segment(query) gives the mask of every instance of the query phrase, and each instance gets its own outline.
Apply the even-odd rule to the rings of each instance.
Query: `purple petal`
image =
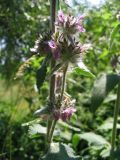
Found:
[[[49,47],[53,49],[55,49],[57,47],[55,41],[51,40],[48,42]]]
[[[64,23],[65,18],[63,13],[60,9],[60,11],[58,11],[58,22],[63,23]]]
[[[73,113],[76,112],[76,109],[71,107],[69,108],[68,108],[64,110],[63,111],[61,114],[61,118],[64,122],[65,121],[69,120]]]
[[[86,17],[84,15],[80,15],[78,18],[80,20],[82,20]]]
[[[78,25],[77,28],[80,32],[85,32],[85,30],[83,26],[82,25]]]

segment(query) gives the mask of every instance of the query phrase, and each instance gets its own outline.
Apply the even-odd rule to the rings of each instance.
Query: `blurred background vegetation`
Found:
[[[39,63],[37,60],[32,63],[32,67],[28,69],[27,73],[19,80],[13,80],[19,68],[23,62],[31,56],[30,48],[33,47],[35,41],[40,33],[49,31],[50,11],[49,12],[50,5],[49,0],[22,0],[18,1],[14,0],[0,0],[0,160],[22,160],[39,159],[43,152],[44,148],[44,131],[45,122],[40,119],[37,119],[43,127],[38,130],[39,134],[31,134],[33,128],[28,128],[28,124],[26,123],[35,119],[33,114],[36,109],[44,105],[48,94],[48,81],[45,82],[41,89],[40,93],[39,95],[35,88],[35,73]],[[67,81],[68,83],[67,90],[70,95],[77,100],[76,109],[77,107],[77,112],[67,125],[61,122],[60,122],[56,128],[57,134],[56,132],[55,141],[62,141],[68,144],[70,143],[78,155],[83,156],[84,160],[100,160],[104,159],[109,160],[108,154],[106,150],[102,150],[107,146],[99,146],[95,147],[88,141],[84,138],[79,137],[79,134],[89,132],[93,132],[105,138],[109,143],[111,140],[112,119],[116,95],[116,86],[108,96],[104,95],[105,101],[97,108],[92,109],[91,97],[93,93],[93,87],[95,79],[87,78],[74,73],[69,75]],[[80,36],[80,40],[84,43],[92,43],[92,49],[86,54],[85,63],[91,71],[96,77],[100,77],[100,75],[115,73],[115,67],[112,62],[120,53],[120,33],[115,36],[113,47],[109,51],[109,40],[112,29],[119,23],[116,16],[120,10],[120,0],[108,0],[104,1],[98,5],[94,5],[92,2],[85,0],[82,1],[78,0],[72,0],[69,2],[65,1],[67,5],[61,0],[61,7],[63,11],[78,15],[84,12],[86,16],[84,24],[87,32]],[[117,143],[119,148],[120,142],[120,126],[118,125]],[[120,159],[119,152],[117,152],[117,159]],[[115,86],[116,83],[112,85]]]

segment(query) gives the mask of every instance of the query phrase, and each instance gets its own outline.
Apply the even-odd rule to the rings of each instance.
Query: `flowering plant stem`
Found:
[[[116,103],[114,111],[114,120],[113,124],[112,135],[111,147],[111,151],[112,153],[115,149],[116,133],[117,131],[117,124],[119,111],[120,105],[120,79],[118,85],[117,98]],[[111,160],[112,160],[112,154],[111,156]]]
[[[52,33],[54,33],[55,29],[55,24],[54,26],[55,20],[56,5],[56,0],[51,0],[50,4],[50,8],[51,22],[50,21],[51,29]],[[54,73],[51,77],[50,82],[50,89],[49,98],[50,104],[54,104],[55,98],[55,76]],[[52,121],[50,116],[48,119],[47,128],[47,145],[49,146],[51,142],[52,137],[52,133],[53,131],[51,130],[55,130],[53,128],[53,126],[56,126],[51,124],[53,124],[53,119]],[[55,61],[53,58],[51,61],[51,68],[52,70],[55,66]]]
[[[47,133],[47,138],[48,146],[51,144],[52,140],[53,134],[57,120],[53,119],[55,120],[51,120],[51,116],[48,120]],[[61,91],[61,97],[60,102],[62,102],[65,88],[65,81],[66,83],[65,79],[66,81],[66,76],[68,65],[66,65],[65,67],[64,65],[63,72],[62,82]]]
[[[53,120],[51,126],[48,139],[49,143],[50,145],[52,141],[53,134],[57,120]]]
[[[61,97],[61,103],[62,101],[65,88],[66,80],[66,75],[68,67],[68,63],[64,68],[63,73],[63,80],[62,84]]]

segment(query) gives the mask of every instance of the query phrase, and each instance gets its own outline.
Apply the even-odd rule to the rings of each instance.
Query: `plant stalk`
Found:
[[[51,144],[54,131],[57,120],[53,120],[52,123],[51,128],[49,133],[49,137],[48,140],[49,144]]]
[[[66,65],[63,70],[63,75],[62,84],[61,88],[62,87],[61,93],[61,97],[60,102],[62,102],[63,98],[63,96],[65,88],[66,75],[67,71],[68,65]],[[53,120],[51,124],[51,127],[49,131],[48,141],[49,143],[50,144],[52,140],[53,134],[57,120]]]
[[[115,149],[115,147],[116,143],[115,145],[116,140],[117,126],[118,117],[119,113],[120,103],[120,81],[119,79],[117,94],[117,98],[114,111],[114,119],[112,133],[111,147],[111,148],[112,153]]]
[[[50,15],[51,19],[50,23],[51,21],[50,25],[52,33],[56,32],[55,31],[55,27],[54,22],[55,24],[55,19],[56,5],[56,0],[51,0],[50,7]],[[55,94],[54,96],[55,92],[54,94],[55,86],[55,76],[54,73],[51,77],[50,82],[50,102],[54,102]],[[55,61],[52,57],[51,64],[51,71],[55,66]]]
[[[55,19],[56,5],[56,0],[51,0],[50,3],[50,16],[51,18],[50,23],[50,27],[53,34],[55,31],[55,27],[54,22],[55,24]],[[54,73],[51,77],[50,82],[50,87],[49,98],[50,104],[54,104],[55,98],[55,76]],[[48,140],[49,141],[50,132],[52,124],[52,121],[49,117],[47,124],[47,141],[49,144]],[[55,66],[55,61],[53,58],[51,61],[51,71]]]
[[[66,82],[66,75],[68,67],[68,64],[67,64],[64,69],[63,74],[63,80],[62,84],[61,97],[61,102],[62,102],[65,88]]]

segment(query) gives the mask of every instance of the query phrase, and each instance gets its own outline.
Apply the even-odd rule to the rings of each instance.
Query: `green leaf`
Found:
[[[38,124],[34,124],[30,126],[29,127],[29,133],[30,137],[31,137],[37,134],[46,134],[46,127],[41,126],[43,125]]]
[[[101,126],[98,127],[98,130],[110,130],[111,129],[112,131],[113,127],[113,118],[110,118],[105,121],[104,122]],[[120,129],[120,124],[117,124],[117,129]]]
[[[74,70],[77,74],[82,75],[88,77],[95,78],[95,77],[89,70],[78,68],[80,67],[76,67]]]
[[[104,74],[100,76],[99,76],[97,80],[95,82],[93,88],[91,100],[91,111],[94,113],[102,103],[110,91],[114,89],[114,88],[117,84],[119,80],[120,76],[116,74]]]
[[[79,139],[83,139],[86,140],[89,144],[90,145],[99,146],[103,147],[101,146],[109,145],[109,143],[100,135],[96,134],[92,132],[88,132],[86,133],[81,134],[77,135],[81,138]]]
[[[38,118],[36,119],[22,124],[22,127],[32,125],[40,122],[40,119]]]
[[[75,155],[74,150],[69,146],[65,144],[61,143],[52,143],[48,152],[44,159],[45,160],[80,160],[80,157]]]
[[[74,134],[72,138],[72,144],[74,148],[77,148],[78,145],[80,140],[80,136],[78,134]]]
[[[61,131],[60,136],[60,137],[63,141],[64,138],[65,141],[69,141],[70,143],[72,136],[72,132],[70,132],[67,130],[63,131],[65,132]]]
[[[41,135],[46,135],[47,129],[47,128],[37,123],[35,124],[33,124],[29,126],[29,130],[28,131],[31,138],[33,138],[37,137]],[[58,135],[59,132],[56,130],[55,130],[53,135],[55,136],[59,136]]]
[[[77,63],[78,67],[77,67],[72,71],[74,71],[78,74],[83,75],[88,77],[95,78],[95,77],[89,70],[85,65],[82,60],[82,59]]]
[[[118,34],[120,29],[120,24],[116,24],[118,25],[112,30],[110,37],[109,45],[109,49],[110,51],[113,45],[113,42],[115,38],[116,34]]]
[[[110,155],[111,147],[109,146],[106,147],[108,148],[103,149],[100,154],[101,157],[104,158],[111,156]]]

